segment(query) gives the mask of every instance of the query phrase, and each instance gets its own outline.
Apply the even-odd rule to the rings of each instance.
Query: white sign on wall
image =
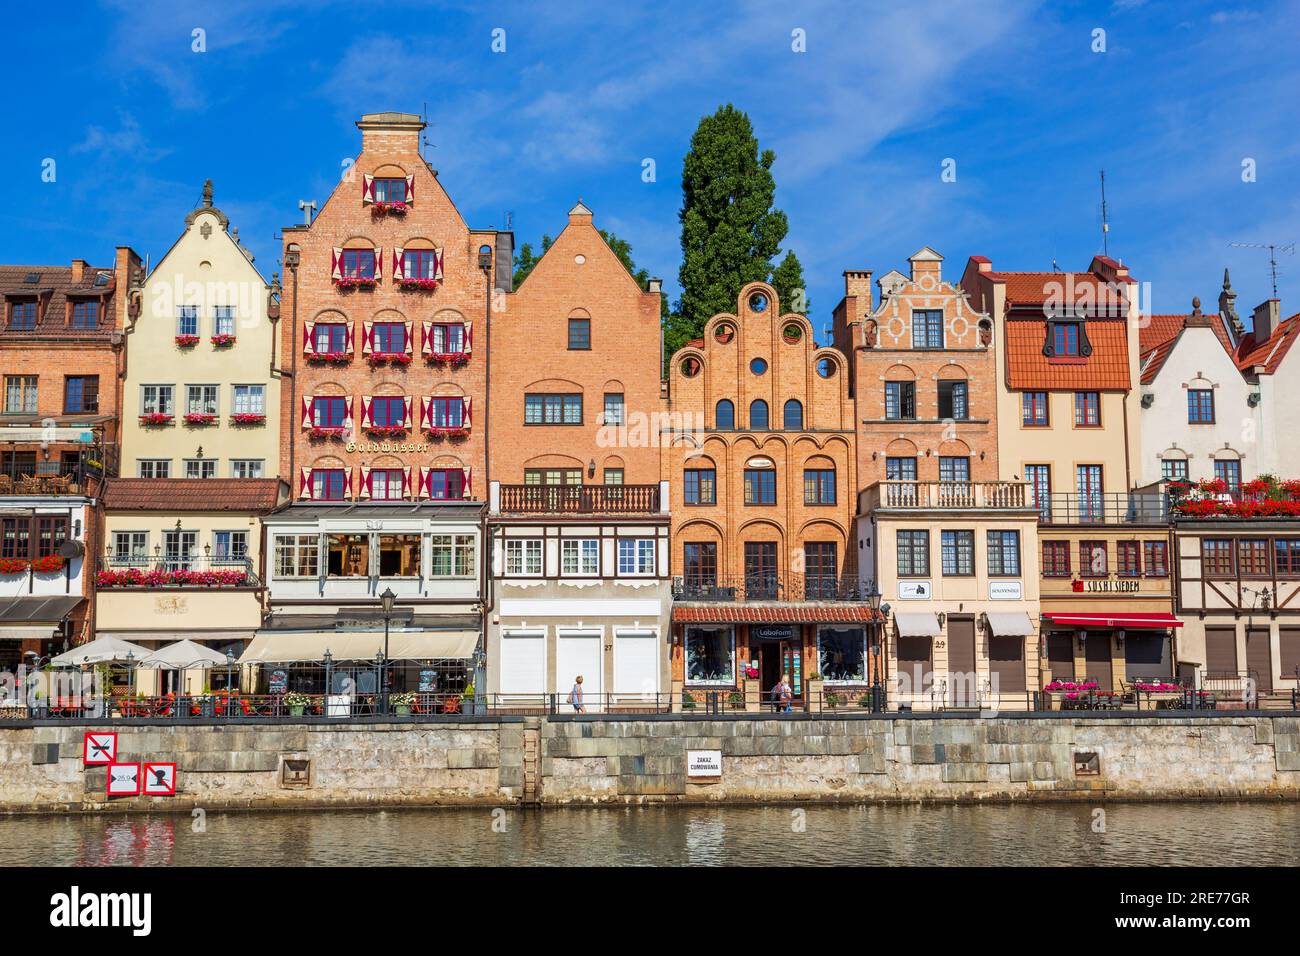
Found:
[[[898,581],[898,600],[928,600],[933,596],[930,581]]]
[[[990,581],[988,585],[988,595],[990,600],[1020,600],[1023,595],[1022,581]]]
[[[721,751],[717,750],[687,751],[687,778],[704,778],[719,779],[722,774]]]

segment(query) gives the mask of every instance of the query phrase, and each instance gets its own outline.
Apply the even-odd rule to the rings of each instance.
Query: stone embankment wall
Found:
[[[23,812],[287,808],[296,806],[577,805],[655,802],[896,801],[960,802],[1042,800],[1300,798],[1300,715],[1221,715],[1212,716],[1098,717],[1050,715],[985,719],[957,717],[776,717],[765,719],[454,718],[445,723],[271,723],[255,725],[33,724],[0,728],[0,812]],[[87,728],[117,731],[119,762],[176,762],[177,794],[171,797],[106,797],[106,769],[82,765],[82,741]],[[687,751],[720,751],[721,777],[710,780],[687,777]]]

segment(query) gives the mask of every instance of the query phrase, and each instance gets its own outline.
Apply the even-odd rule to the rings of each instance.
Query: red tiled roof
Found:
[[[56,332],[60,335],[87,338],[110,335],[115,329],[112,304],[116,283],[113,269],[87,266],[80,281],[74,282],[72,268],[68,266],[46,266],[0,265],[0,295],[10,299],[34,297],[38,300],[38,317],[34,332]],[[67,322],[65,305],[69,296],[86,297],[103,297],[104,304],[97,329],[75,329]],[[106,285],[94,286],[95,278],[100,272],[108,274]],[[36,281],[28,282],[29,277]]]
[[[1051,361],[1042,351],[1046,335],[1046,320],[1010,319],[1006,324],[1008,368],[1008,385],[1015,390],[1127,390],[1130,386],[1127,352],[1127,321],[1114,319],[1094,320],[1086,322],[1086,333],[1093,350],[1091,355],[1082,361]]]
[[[107,480],[102,497],[105,509],[123,511],[207,512],[270,512],[279,502],[280,479],[148,479],[120,478]]]
[[[879,612],[873,612],[869,604],[836,604],[767,605],[759,604],[742,604],[674,605],[672,618],[674,622],[706,623],[863,623],[881,619]]]
[[[1154,381],[1191,315],[1175,314],[1152,314],[1140,328],[1141,379],[1144,385]],[[1230,357],[1236,361],[1232,343],[1222,316],[1217,313],[1212,313],[1202,316],[1208,321],[1218,340]]]
[[[1071,272],[1002,272],[996,273],[1006,286],[1006,299],[1009,305],[1030,305],[1043,304],[1050,298],[1059,298],[1065,288],[1071,285],[1077,290],[1086,286],[1093,290],[1105,284],[1100,277],[1090,272]],[[1097,296],[1096,291],[1090,291],[1088,295]]]
[[[1256,345],[1253,333],[1246,335],[1238,347],[1236,360],[1239,368],[1246,372],[1257,366],[1264,366],[1266,374],[1274,374],[1292,345],[1300,335],[1300,312],[1279,324],[1278,328],[1270,338],[1261,344]]]

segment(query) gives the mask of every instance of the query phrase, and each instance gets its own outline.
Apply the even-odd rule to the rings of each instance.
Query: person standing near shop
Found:
[[[791,712],[793,693],[788,674],[782,674],[781,679],[772,689],[772,700],[776,712]]]
[[[583,702],[583,677],[578,675],[568,697],[568,703],[573,706],[575,713],[585,713],[585,708]]]

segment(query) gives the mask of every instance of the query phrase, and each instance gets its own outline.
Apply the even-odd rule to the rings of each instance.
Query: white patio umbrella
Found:
[[[146,657],[139,661],[139,667],[146,669],[206,669],[213,665],[227,665],[227,658],[213,649],[189,639],[184,639],[146,653]]]
[[[56,667],[70,667],[107,662],[125,662],[130,654],[133,661],[140,661],[151,653],[148,649],[136,644],[113,637],[101,637],[86,644],[75,647],[51,659],[49,663]]]

